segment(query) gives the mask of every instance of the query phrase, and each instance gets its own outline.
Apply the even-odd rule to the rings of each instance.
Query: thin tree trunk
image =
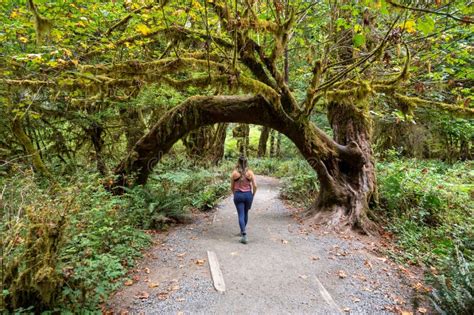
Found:
[[[261,130],[258,147],[258,158],[265,157],[267,149],[267,144],[269,136],[270,130],[270,128],[263,126]]]
[[[35,149],[33,144],[31,140],[25,132],[21,122],[20,118],[16,117],[13,121],[12,126],[12,130],[16,137],[20,142],[24,148],[26,152],[31,159],[32,164],[34,168],[37,172],[50,179],[53,179],[51,174],[43,162],[40,155],[38,150]]]
[[[95,153],[95,157],[97,168],[100,174],[105,176],[107,173],[107,168],[104,160],[102,154],[102,150],[104,143],[102,136],[103,131],[103,127],[95,122],[86,130],[89,135],[94,147]]]
[[[275,157],[276,150],[275,141],[275,130],[271,130],[270,135],[270,152],[269,154],[271,158]]]
[[[228,123],[221,123],[217,125],[217,129],[215,133],[214,141],[213,146],[213,155],[212,162],[214,165],[218,165],[222,160],[224,158],[225,144],[226,137],[227,133],[227,129]]]
[[[275,153],[276,157],[281,157],[281,144],[282,134],[278,132],[277,137]]]
[[[146,129],[146,125],[141,114],[139,110],[131,109],[121,109],[120,112],[120,117],[122,121],[124,128],[125,133],[127,140],[127,151],[130,151],[136,143],[145,133]]]

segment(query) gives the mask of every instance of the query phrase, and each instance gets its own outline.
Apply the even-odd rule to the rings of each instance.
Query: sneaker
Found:
[[[241,243],[246,244],[248,243],[247,235],[243,235],[240,240]]]

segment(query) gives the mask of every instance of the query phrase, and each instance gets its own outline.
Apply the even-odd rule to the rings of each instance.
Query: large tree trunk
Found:
[[[334,133],[334,140],[339,144],[354,148],[362,154],[358,161],[353,161],[337,158],[323,162],[323,174],[319,174],[320,182],[320,190],[314,207],[316,211],[315,219],[326,224],[353,227],[357,228],[366,232],[373,230],[373,224],[367,217],[367,212],[369,208],[369,203],[373,198],[376,191],[376,180],[373,153],[371,146],[371,121],[365,110],[354,105],[341,102],[330,102],[328,106],[328,118]]]
[[[266,156],[266,152],[268,139],[269,138],[270,128],[263,126],[261,130],[258,147],[258,156],[259,158],[264,157]]]

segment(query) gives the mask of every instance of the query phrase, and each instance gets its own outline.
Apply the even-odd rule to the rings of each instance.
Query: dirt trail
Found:
[[[167,234],[157,237],[157,245],[151,248],[132,276],[135,280],[133,285],[126,286],[108,302],[108,308],[117,312],[126,310],[132,313],[161,314],[210,314],[236,313],[243,314],[286,314],[290,313],[333,314],[388,314],[402,310],[411,311],[411,290],[392,263],[371,254],[366,250],[368,243],[351,234],[341,235],[313,232],[311,228],[298,222],[292,217],[291,212],[278,197],[278,180],[268,177],[258,176],[259,189],[250,212],[248,228],[249,244],[245,245],[239,243],[237,217],[231,196],[222,201],[215,212],[197,215],[195,223],[174,229]],[[208,250],[216,252],[226,284],[226,291],[223,295],[214,290],[211,279],[206,254]]]

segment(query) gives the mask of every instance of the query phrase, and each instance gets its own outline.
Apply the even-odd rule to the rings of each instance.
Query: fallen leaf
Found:
[[[342,279],[347,277],[347,275],[343,270],[339,270],[338,273],[339,278],[340,278]]]
[[[364,265],[368,267],[370,269],[374,268],[373,267],[372,263],[367,259],[366,259],[364,263]]]
[[[201,266],[203,266],[206,260],[204,259],[198,259],[194,262],[198,265]]]
[[[148,299],[149,297],[149,293],[146,292],[146,291],[142,291],[138,293],[135,297],[139,299]]]
[[[306,275],[299,275],[299,277],[303,279],[307,279],[309,277]]]
[[[150,273],[150,269],[148,268],[144,268],[145,273],[149,274]]]
[[[235,256],[238,255],[238,252],[231,252],[230,254],[231,256]]]
[[[179,257],[184,257],[186,254],[186,252],[182,253],[180,253],[175,256]]]
[[[150,282],[148,285],[149,288],[155,288],[159,286],[159,283]]]
[[[287,244],[288,242],[288,241],[283,239],[280,241],[284,244]]]
[[[352,301],[356,303],[362,301],[358,298],[352,298]]]
[[[134,284],[132,283],[134,283],[132,279],[129,279],[125,281],[124,284],[126,286],[130,286]]]
[[[320,258],[321,257],[315,256],[311,256],[311,260],[319,260]]]
[[[169,295],[168,292],[161,292],[157,294],[158,299],[160,300],[164,300],[168,299]]]
[[[403,311],[402,310],[401,315],[413,315],[413,313],[409,311]]]
[[[170,290],[172,291],[176,291],[180,289],[180,286],[179,285],[176,285],[172,286]]]
[[[418,312],[422,314],[426,314],[427,313],[427,309],[423,307],[419,307],[418,310]]]
[[[182,302],[186,300],[183,298],[177,298],[176,301],[178,302]]]
[[[344,310],[342,311],[346,312],[350,312],[351,309],[347,307],[346,307],[342,309]]]

